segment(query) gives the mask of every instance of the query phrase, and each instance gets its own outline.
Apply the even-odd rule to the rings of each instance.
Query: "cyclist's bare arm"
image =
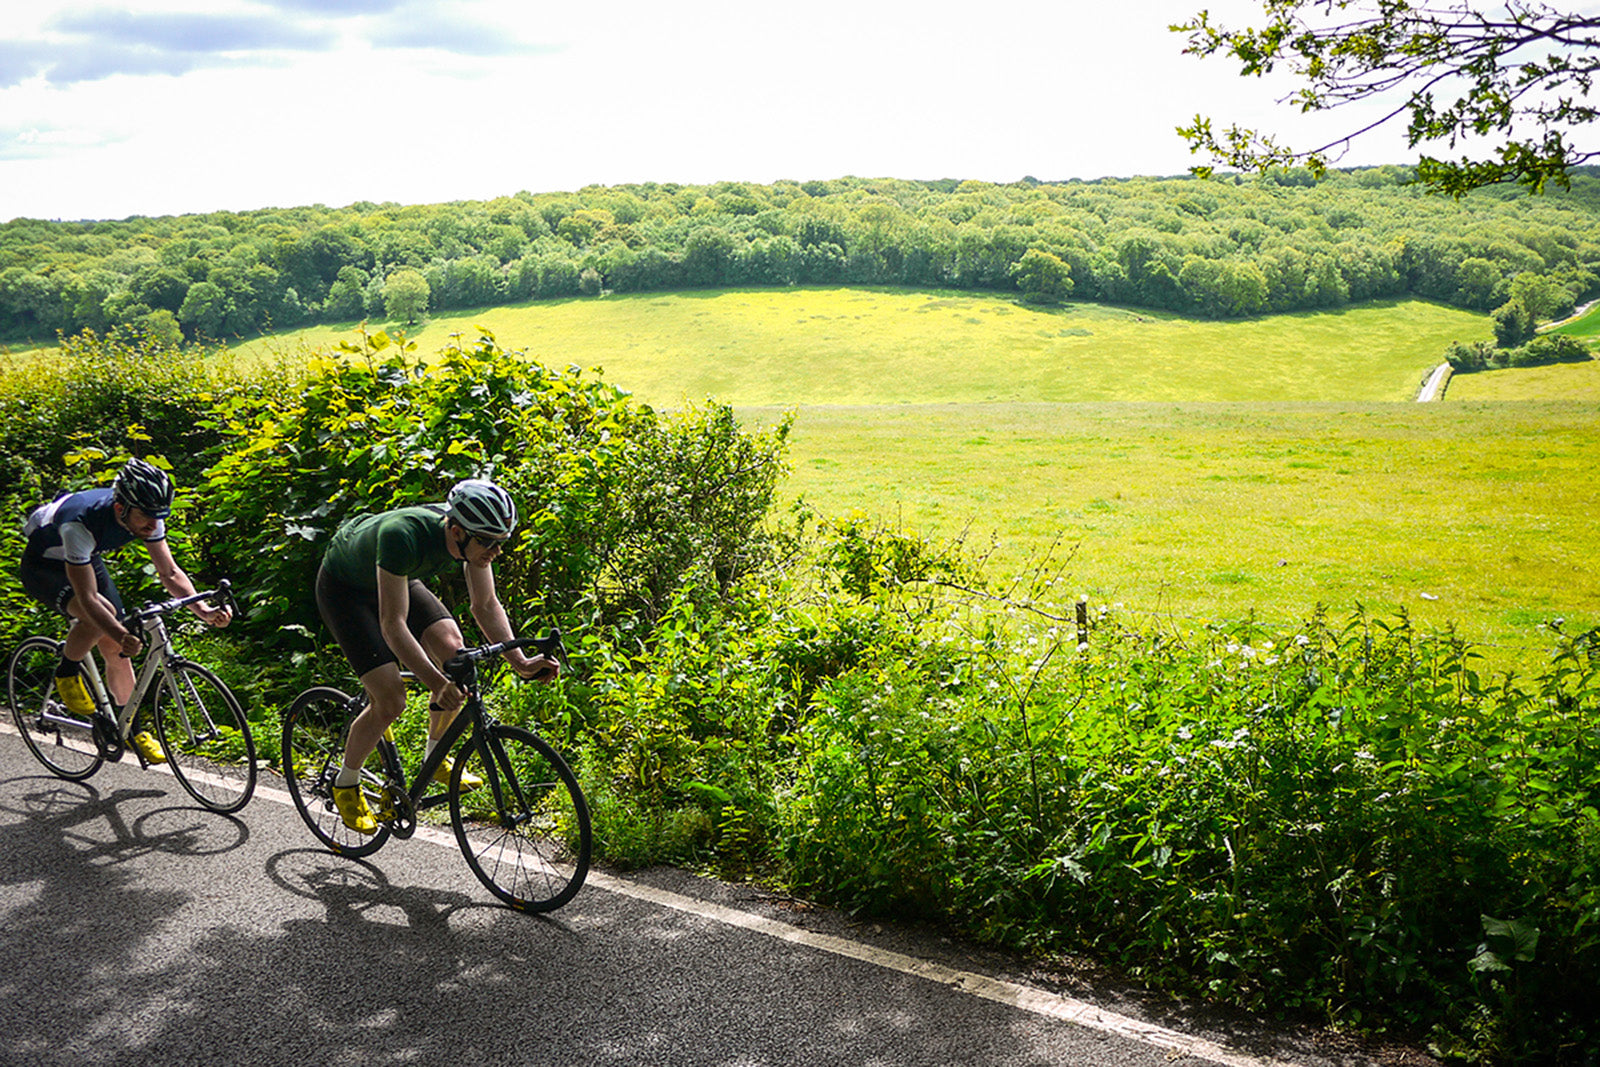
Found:
[[[488,640],[497,643],[515,640],[509,618],[497,596],[492,565],[477,566],[469,565],[464,568],[472,615],[479,629]],[[559,664],[553,659],[544,656],[528,657],[519,649],[511,648],[504,651],[503,656],[508,666],[522,678],[541,678],[554,677],[559,671]]]
[[[465,696],[439,669],[406,624],[409,607],[409,578],[377,567],[377,593],[380,628],[385,641],[401,663],[429,690],[431,703],[451,712],[460,706]]]
[[[81,618],[99,633],[110,637],[120,645],[122,654],[130,657],[138,654],[143,645],[138,634],[129,630],[117,619],[111,606],[99,593],[96,577],[90,564],[70,563],[66,563],[66,574],[74,592],[74,602]]]
[[[196,591],[190,578],[175,560],[166,540],[145,542],[145,548],[155,569],[156,576],[169,595],[178,598],[193,596]],[[221,627],[227,625],[233,616],[226,606],[213,604],[203,601],[197,601],[189,606],[191,611],[210,625]]]

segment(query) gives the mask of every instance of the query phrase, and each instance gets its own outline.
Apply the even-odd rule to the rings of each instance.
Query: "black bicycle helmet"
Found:
[[[174,486],[166,472],[144,460],[136,458],[130,460],[114,479],[112,487],[113,499],[127,507],[135,507],[154,518],[164,519],[169,515],[174,495]]]
[[[505,540],[514,531],[518,518],[516,506],[507,491],[488,481],[479,479],[468,479],[456,484],[449,492],[446,503],[446,514],[470,534],[497,540]]]

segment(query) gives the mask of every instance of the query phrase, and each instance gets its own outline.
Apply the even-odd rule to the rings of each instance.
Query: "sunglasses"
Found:
[[[470,538],[485,550],[489,550],[502,549],[506,542],[505,539],[498,539],[490,538],[475,534],[469,534]]]

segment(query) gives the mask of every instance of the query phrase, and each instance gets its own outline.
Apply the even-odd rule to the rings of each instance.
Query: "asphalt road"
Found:
[[[1155,1018],[1132,1003],[1097,1004],[1019,973],[1004,960],[913,929],[855,925],[844,916],[668,869],[621,877],[597,871],[575,901],[551,917],[529,917],[494,905],[446,837],[392,841],[367,861],[348,861],[318,849],[288,803],[265,791],[235,818],[197,809],[171,778],[129,763],[108,765],[86,783],[61,782],[37,765],[7,723],[0,742],[0,1059],[5,1067],[252,1065],[679,1065],[724,1067],[990,1065],[1169,1067],[1174,1064],[1357,1063],[1299,1035],[1187,1019],[1174,1008]]]

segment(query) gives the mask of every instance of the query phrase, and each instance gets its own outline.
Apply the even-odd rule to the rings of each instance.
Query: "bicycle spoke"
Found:
[[[83,780],[95,773],[104,761],[95,740],[91,720],[71,714],[57,697],[54,674],[60,659],[60,642],[36,635],[23,641],[10,660],[7,692],[14,722],[33,755],[52,773],[69,780]]]
[[[451,814],[459,845],[476,877],[499,899],[519,910],[549,911],[571,901],[586,876],[590,860],[591,836],[587,806],[574,776],[559,755],[543,741],[522,728],[497,725],[485,736],[469,741],[458,753],[451,785]],[[461,778],[470,773],[484,779],[484,785],[467,793],[460,789]]]
[[[364,856],[376,851],[390,837],[389,827],[380,824],[376,835],[363,835],[345,825],[331,798],[333,778],[342,765],[345,740],[353,714],[358,708],[345,693],[326,687],[316,687],[301,694],[284,717],[282,744],[283,771],[294,805],[315,837],[330,850],[346,856]],[[397,764],[392,748],[381,744],[363,767],[362,782],[369,806],[375,811],[380,809],[383,785],[390,773],[399,781],[399,766],[384,770],[391,760]]]
[[[247,719],[232,692],[209,671],[192,663],[175,665],[155,692],[155,717],[158,736],[180,784],[205,807],[224,813],[239,811],[252,797],[257,775],[255,746]]]

